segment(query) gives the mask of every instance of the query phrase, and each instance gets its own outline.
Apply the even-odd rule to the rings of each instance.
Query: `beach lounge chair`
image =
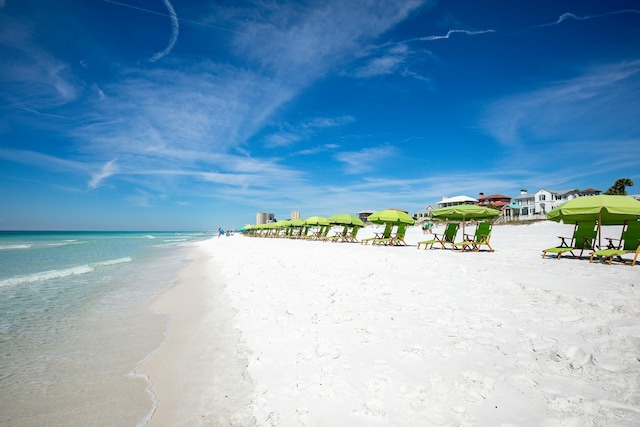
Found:
[[[407,224],[403,223],[398,224],[396,232],[387,238],[373,239],[372,245],[402,246],[401,245],[408,246],[404,240],[406,233],[407,228]]]
[[[349,229],[349,225],[344,225],[343,229],[339,232],[335,234],[335,235],[328,238],[325,240],[329,240],[333,242],[341,241],[346,238]]]
[[[465,234],[463,242],[453,243],[453,249],[470,250],[476,252],[480,251],[481,246],[486,245],[489,249],[489,253],[494,251],[489,242],[492,228],[492,224],[487,221],[478,223],[474,235]]]
[[[353,243],[358,243],[357,235],[360,228],[360,226],[358,225],[354,225],[351,230],[347,235],[345,240],[343,241]]]
[[[387,222],[389,223],[385,223],[385,228],[382,234],[377,234],[373,237],[361,239],[360,243],[366,245],[370,242],[372,242],[377,239],[386,239],[390,237],[393,225],[391,222]]]
[[[420,245],[424,245],[424,249],[433,248],[433,244],[439,243],[442,249],[446,249],[446,243],[453,245],[455,240],[459,226],[459,223],[448,223],[445,229],[444,233],[440,234],[433,233],[433,239],[424,241],[418,242],[418,250],[420,247]]]
[[[345,226],[343,232],[331,238],[331,242],[353,242],[357,243],[358,241],[356,237],[359,230],[360,226],[354,224],[349,231],[350,226]]]
[[[635,265],[637,259],[640,252],[640,221],[634,221],[624,225],[624,227],[620,239],[609,239],[609,245],[606,249],[595,251],[591,253],[590,262],[593,262],[594,257],[601,259],[608,259],[608,264],[612,264],[614,258],[616,258],[623,263],[625,262],[621,255],[632,253],[636,253],[631,263],[632,266]],[[618,244],[613,244],[614,240],[618,242]]]
[[[310,240],[325,240],[332,226],[328,225],[320,225],[311,233],[307,234],[304,238]]]
[[[575,257],[576,256],[574,252],[579,250],[578,258],[581,257],[585,249],[594,249],[594,242],[597,235],[596,222],[590,221],[583,222],[576,222],[573,235],[571,238],[567,237],[557,236],[561,239],[561,243],[559,246],[543,250],[542,257],[543,258],[548,254],[552,254],[556,255],[558,260],[564,254],[568,252],[572,254]]]

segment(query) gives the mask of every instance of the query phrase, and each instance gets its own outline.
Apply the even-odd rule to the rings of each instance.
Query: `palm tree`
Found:
[[[604,194],[609,195],[627,195],[626,188],[634,185],[630,179],[626,178],[622,178],[617,180]]]

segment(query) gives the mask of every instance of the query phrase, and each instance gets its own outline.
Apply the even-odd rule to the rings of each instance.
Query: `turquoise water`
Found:
[[[136,367],[163,343],[169,319],[154,313],[148,308],[153,299],[172,284],[178,270],[188,263],[189,242],[211,237],[202,233],[26,232],[0,232],[0,387],[3,395],[0,401],[0,425],[13,426],[53,425],[75,426],[144,425],[157,403],[146,378],[136,372]]]

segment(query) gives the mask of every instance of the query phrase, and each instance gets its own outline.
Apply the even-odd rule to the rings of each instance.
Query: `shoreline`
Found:
[[[188,259],[189,263],[178,272],[175,285],[165,291],[153,302],[151,308],[154,312],[171,316],[164,342],[136,369],[137,374],[147,375],[150,385],[150,390],[157,401],[155,409],[144,425],[149,427],[162,426],[187,426],[207,424],[222,425],[250,425],[245,422],[251,419],[251,413],[245,410],[252,387],[246,376],[246,358],[240,332],[232,325],[237,313],[229,303],[215,267],[213,258],[203,247],[207,241],[194,244]]]

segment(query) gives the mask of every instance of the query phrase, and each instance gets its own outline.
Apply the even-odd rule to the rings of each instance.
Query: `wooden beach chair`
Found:
[[[465,234],[463,242],[453,243],[453,249],[460,249],[461,251],[470,250],[476,252],[480,251],[481,246],[486,245],[489,249],[489,253],[494,251],[489,242],[491,235],[492,226],[491,222],[486,221],[478,223],[475,233],[473,235]]]
[[[348,233],[349,227],[349,225],[344,225],[343,229],[339,232],[325,240],[329,240],[333,242],[343,241],[346,237]]]
[[[615,239],[607,238],[609,242],[607,249],[599,250],[592,252],[590,258],[590,262],[593,262],[594,257],[605,260],[608,259],[608,264],[612,264],[614,258],[623,263],[626,261],[621,256],[630,253],[636,253],[630,265],[634,266],[640,252],[640,221],[633,221],[624,225],[620,239]],[[615,241],[619,242],[616,244],[613,242]]]
[[[398,224],[396,232],[387,238],[374,239],[371,245],[376,245],[381,246],[379,245],[394,246],[403,246],[401,245],[408,246],[404,240],[406,233],[407,228],[407,224],[403,223]]]
[[[446,249],[446,243],[450,244],[453,246],[457,232],[459,227],[459,223],[452,223],[447,223],[444,233],[440,234],[434,233],[433,235],[433,239],[424,241],[418,242],[418,250],[420,247],[420,245],[424,245],[424,249],[428,249],[433,248],[434,244],[438,243],[442,249]]]
[[[345,226],[343,232],[331,238],[332,242],[352,242],[357,243],[358,241],[356,236],[360,228],[357,224],[352,226]]]
[[[376,240],[377,239],[385,239],[390,237],[393,225],[393,224],[389,222],[390,223],[385,223],[385,228],[382,234],[380,235],[377,234],[373,237],[361,239],[360,243],[366,245],[370,242],[372,242]]]
[[[559,246],[543,250],[542,257],[543,258],[548,254],[554,254],[558,259],[567,252],[572,254],[572,256],[576,257],[574,251],[579,251],[578,259],[581,257],[585,249],[594,249],[594,244],[597,234],[596,222],[592,221],[586,221],[582,222],[576,222],[574,229],[573,237],[567,237],[557,236],[562,240]]]
[[[357,235],[359,230],[361,227],[358,225],[354,225],[351,230],[347,235],[345,241],[344,239],[345,242],[354,243],[358,243]]]

